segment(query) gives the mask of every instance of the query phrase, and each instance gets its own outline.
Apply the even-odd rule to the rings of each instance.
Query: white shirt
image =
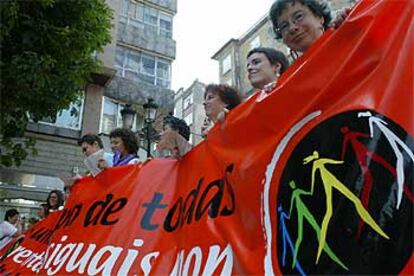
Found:
[[[2,249],[11,239],[13,235],[17,232],[17,228],[13,225],[11,224],[7,221],[4,221],[0,223],[0,249]]]

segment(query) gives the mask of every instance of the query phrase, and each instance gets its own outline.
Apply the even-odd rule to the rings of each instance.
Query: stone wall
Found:
[[[81,172],[85,171],[83,163],[84,157],[79,146],[77,144],[77,139],[70,140],[72,139],[57,138],[53,141],[53,137],[49,137],[47,140],[36,136],[37,141],[36,148],[38,152],[37,156],[28,155],[27,159],[23,161],[20,167],[12,169],[25,173],[49,176],[72,176],[73,167],[78,167]]]
[[[163,109],[166,109],[173,112],[174,106],[174,93],[172,90],[163,88],[145,83],[141,81],[131,80],[117,76],[115,76],[112,80],[110,84],[106,87],[104,95],[127,103],[133,103],[138,105],[142,105],[146,102],[148,98],[153,98],[156,103]]]

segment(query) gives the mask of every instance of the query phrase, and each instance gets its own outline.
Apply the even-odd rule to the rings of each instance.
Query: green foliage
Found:
[[[9,0],[0,2],[0,37],[1,57],[0,68],[1,72],[0,85],[1,96],[0,101],[1,122],[0,135],[0,151],[1,155],[0,166],[20,165],[21,160],[25,159],[29,151],[34,152],[34,139],[16,139],[16,137],[22,137],[30,116],[35,121],[45,117],[55,117],[58,111],[66,108],[79,97],[92,73],[100,71],[100,63],[91,55],[96,51],[101,51],[104,45],[110,42],[110,34],[112,11],[102,0],[42,0],[30,1]]]

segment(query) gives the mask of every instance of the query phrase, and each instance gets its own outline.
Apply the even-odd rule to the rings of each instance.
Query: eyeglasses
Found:
[[[292,15],[290,20],[281,22],[278,26],[277,30],[281,35],[285,35],[289,30],[291,25],[290,24],[291,21],[292,25],[297,25],[297,24],[302,22],[306,16],[306,13],[303,11],[297,11]]]

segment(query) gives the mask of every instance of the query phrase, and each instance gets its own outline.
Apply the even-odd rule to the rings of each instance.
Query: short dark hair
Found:
[[[58,190],[53,190],[49,192],[46,202],[50,211],[50,209],[56,210],[59,207],[64,205],[64,195],[62,191]],[[49,203],[49,200],[51,196],[54,192],[57,196],[58,200],[57,206],[56,207],[52,207]]]
[[[223,103],[227,105],[226,109],[230,110],[237,106],[238,105],[242,102],[241,97],[238,91],[230,86],[225,84],[210,84],[206,86],[204,95],[204,99],[205,99],[208,91],[212,91],[213,93],[217,94]]]
[[[44,211],[45,217],[49,215],[49,209],[48,205],[49,207],[48,203],[43,203],[39,205],[39,208],[42,208]]]
[[[190,133],[190,129],[186,122],[185,121],[174,116],[170,114],[165,117],[164,118],[163,126],[169,125],[172,129],[178,131],[178,133],[188,141],[189,141]]]
[[[281,74],[286,71],[289,65],[289,62],[287,58],[283,52],[271,48],[263,47],[257,47],[251,50],[250,50],[248,54],[247,53],[247,58],[253,54],[256,53],[261,53],[265,55],[269,61],[271,65],[276,65],[278,62],[281,66],[280,73]]]
[[[15,208],[11,209],[10,209],[6,211],[4,219],[5,221],[9,221],[9,217],[10,218],[14,216],[19,214],[20,213],[16,210],[18,209],[13,209]]]
[[[94,134],[87,134],[83,136],[78,140],[78,145],[81,146],[84,142],[90,145],[93,145],[95,141],[98,145],[102,150],[103,146],[103,143],[99,136]]]
[[[329,5],[326,1],[322,0],[276,0],[272,5],[269,14],[270,19],[272,23],[273,29],[276,35],[276,38],[280,38],[282,37],[278,27],[277,21],[280,16],[287,6],[289,4],[301,3],[303,5],[309,8],[314,15],[325,18],[323,24],[325,31],[328,27],[332,19],[331,12]]]
[[[112,130],[109,135],[110,138],[115,138],[120,137],[123,142],[125,147],[129,154],[131,154],[136,155],[139,148],[139,146],[135,135],[134,132],[128,129],[121,128],[117,128],[117,129]]]

